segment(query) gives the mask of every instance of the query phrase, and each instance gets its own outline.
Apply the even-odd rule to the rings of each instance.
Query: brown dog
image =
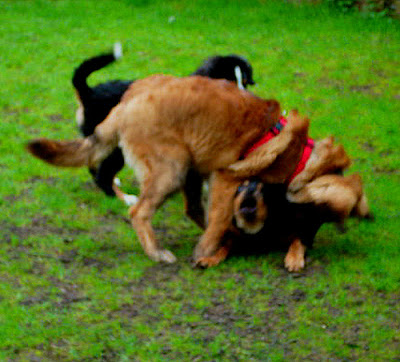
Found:
[[[96,127],[94,134],[84,139],[59,142],[40,138],[29,143],[28,150],[34,155],[53,165],[77,167],[86,166],[95,169],[117,145],[122,148],[125,160],[135,171],[140,183],[141,192],[137,204],[130,208],[130,216],[144,250],[155,261],[175,262],[175,255],[162,248],[156,240],[151,224],[154,213],[171,193],[183,189],[186,199],[187,213],[202,226],[204,217],[200,203],[200,190],[191,190],[191,182],[201,187],[198,175],[206,176],[211,175],[208,226],[194,252],[194,261],[201,264],[201,259],[214,254],[231,223],[233,197],[238,186],[245,178],[235,177],[223,170],[238,160],[247,148],[255,142],[277,122],[281,113],[279,103],[273,100],[263,100],[229,82],[198,77],[177,78],[158,75],[135,82],[125,94],[120,104],[115,107],[105,121]],[[263,145],[254,153],[262,182],[285,182],[287,177],[293,173],[307,134],[308,122],[293,112],[288,117],[289,123],[278,139],[267,143],[268,151],[263,153]],[[268,171],[264,172],[270,165],[273,171],[270,179]]]
[[[341,176],[342,171],[349,166],[350,161],[342,146],[334,146],[332,138],[327,138],[316,143],[304,168],[287,187],[283,185],[264,185],[258,180],[246,181],[239,188],[233,204],[234,210],[233,227],[230,235],[226,237],[224,245],[212,256],[201,259],[203,264],[209,266],[217,264],[226,258],[232,246],[233,240],[239,243],[243,239],[255,241],[264,246],[272,244],[289,247],[285,260],[285,267],[290,271],[300,271],[306,263],[304,258],[306,249],[312,245],[315,234],[323,223],[328,222],[343,223],[348,216],[356,216],[362,218],[371,218],[366,196],[363,191],[360,175]],[[228,167],[243,172],[256,172],[257,163],[251,157]],[[243,232],[238,235],[237,229]]]

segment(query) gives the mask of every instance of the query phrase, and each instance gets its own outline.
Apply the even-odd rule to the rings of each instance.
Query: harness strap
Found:
[[[246,158],[248,155],[262,145],[266,143],[280,133],[283,128],[287,123],[286,117],[281,116],[278,122],[262,137],[248,149],[245,152],[242,157],[242,159]],[[296,167],[295,171],[290,177],[288,181],[288,185],[301,171],[303,171],[307,162],[311,155],[314,144],[314,139],[308,138],[305,146],[304,146],[302,155],[300,160]]]
[[[242,159],[246,158],[249,154],[262,145],[266,143],[280,133],[280,132],[287,123],[287,120],[282,116],[281,116],[278,122],[266,133],[255,143],[249,148],[246,150],[242,157]]]
[[[314,140],[310,138],[308,138],[307,142],[303,150],[302,156],[299,162],[296,167],[296,168],[294,172],[290,177],[287,183],[289,185],[297,175],[303,171],[306,165],[306,164],[310,157],[314,146]]]

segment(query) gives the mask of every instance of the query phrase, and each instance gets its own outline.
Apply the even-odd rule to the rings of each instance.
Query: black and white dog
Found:
[[[79,105],[76,115],[77,122],[83,135],[86,137],[93,134],[95,127],[105,119],[113,107],[117,105],[125,92],[134,81],[130,80],[115,80],[99,84],[91,88],[87,83],[87,79],[90,74],[114,62],[122,56],[122,48],[120,44],[116,42],[113,52],[93,57],[83,62],[75,69],[72,81],[78,99]],[[252,67],[246,59],[237,55],[230,55],[226,56],[213,56],[206,60],[202,64],[192,75],[198,75],[205,76],[216,79],[226,79],[237,83],[238,87],[242,89],[254,84]],[[96,171],[90,170],[96,184],[109,196],[115,196],[116,185],[113,182],[119,183],[115,176],[124,166],[124,159],[121,151],[118,147],[109,157],[105,159]],[[136,196],[123,194],[119,191],[121,197],[126,203],[130,204],[135,202]]]

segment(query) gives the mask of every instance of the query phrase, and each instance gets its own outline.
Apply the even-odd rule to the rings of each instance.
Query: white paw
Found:
[[[121,186],[121,182],[119,178],[114,178],[114,182],[116,186],[117,185],[119,188]]]
[[[177,261],[177,259],[173,253],[166,249],[163,249],[158,251],[155,259],[158,261],[169,263],[173,263]]]
[[[129,206],[132,206],[136,204],[138,200],[138,197],[135,195],[123,194],[123,199],[125,203]]]

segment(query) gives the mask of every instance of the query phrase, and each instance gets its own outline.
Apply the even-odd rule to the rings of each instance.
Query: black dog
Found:
[[[260,247],[265,250],[271,249],[288,247],[293,240],[297,238],[301,239],[305,246],[312,247],[315,235],[323,223],[338,221],[332,213],[322,207],[317,207],[312,203],[293,203],[288,201],[286,197],[287,186],[283,184],[276,184],[264,185],[257,180],[250,180],[242,184],[239,188],[235,197],[234,204],[234,226],[243,232],[241,238],[247,241],[244,243],[239,243],[248,248],[250,242],[257,251]]]
[[[93,134],[95,127],[105,119],[113,107],[117,105],[125,92],[134,81],[128,80],[115,80],[99,84],[94,87],[89,87],[87,83],[87,78],[91,73],[104,67],[113,62],[122,56],[122,50],[120,44],[114,45],[114,52],[94,57],[87,60],[77,67],[73,76],[72,83],[76,90],[77,97],[80,104],[77,113],[77,121],[83,135],[86,137]],[[206,60],[192,75],[199,75],[217,79],[228,79],[226,80],[237,82],[239,88],[245,88],[249,85],[255,84],[252,75],[252,67],[246,59],[237,55],[230,55],[228,56],[215,56]],[[121,151],[118,147],[109,157],[105,159],[96,171],[90,170],[97,185],[109,196],[115,196],[114,186],[114,181],[115,175],[124,167],[124,159]],[[129,203],[129,195],[122,194],[126,202]]]
[[[323,224],[329,222],[335,222],[341,232],[345,231],[343,224],[343,216],[328,203],[316,203],[317,199],[302,203],[287,201],[287,185],[277,184],[264,185],[257,180],[248,180],[240,186],[234,200],[234,212],[233,225],[236,229],[236,235],[230,235],[230,239],[238,239],[232,244],[227,244],[220,252],[219,259],[222,260],[229,252],[230,245],[238,252],[243,250],[264,251],[275,249],[288,248],[285,260],[285,267],[290,271],[298,271],[304,268],[305,263],[304,256],[306,249],[311,248],[316,234]],[[363,207],[358,202],[349,215],[363,219],[374,220],[364,199]],[[340,171],[337,176],[328,176],[333,178],[340,177],[344,180],[351,180],[357,183],[358,175],[352,175],[345,178]],[[330,184],[333,188],[334,180]]]

